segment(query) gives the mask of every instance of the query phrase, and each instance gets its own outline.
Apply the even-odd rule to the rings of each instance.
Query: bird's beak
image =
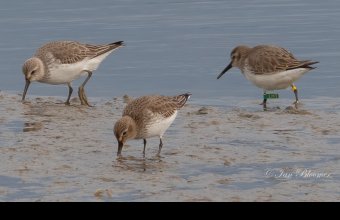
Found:
[[[23,102],[25,99],[26,94],[29,86],[30,85],[30,81],[27,79],[26,78],[26,82],[23,94],[22,99]]]
[[[123,142],[118,142],[118,149],[117,156],[121,156],[121,152],[124,144]]]
[[[217,79],[218,79],[226,72],[230,69],[232,68],[232,60],[227,67],[218,75]]]

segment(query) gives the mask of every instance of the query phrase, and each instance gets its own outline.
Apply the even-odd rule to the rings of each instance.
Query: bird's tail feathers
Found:
[[[178,107],[180,108],[183,107],[192,94],[190,93],[184,93],[186,94],[182,94],[174,97],[174,100],[178,103]]]

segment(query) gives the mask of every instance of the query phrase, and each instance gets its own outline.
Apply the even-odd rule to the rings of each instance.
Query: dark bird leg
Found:
[[[145,158],[145,153],[146,143],[147,143],[146,139],[143,139],[144,148],[143,149],[143,155]]]
[[[291,86],[293,93],[294,91],[295,99],[296,99],[294,103],[293,103],[295,106],[296,108],[298,103],[299,103],[298,96],[298,92],[297,88],[293,83]]]
[[[161,137],[160,139],[159,150],[157,154],[157,156],[160,156],[161,150],[163,146],[162,139]]]
[[[264,89],[263,98],[263,102],[259,105],[263,105],[263,110],[266,111],[267,109],[267,104],[266,106],[267,101],[266,92]]]
[[[91,77],[92,76],[92,72],[90,71],[86,71],[88,74],[87,78],[85,80],[81,86],[79,87],[78,91],[78,95],[81,102],[81,105],[86,105],[90,107],[92,107],[88,102],[85,92],[84,87],[88,81]]]
[[[65,105],[70,105],[70,98],[73,92],[73,88],[71,87],[71,83],[67,83],[69,90],[68,97],[65,103]]]

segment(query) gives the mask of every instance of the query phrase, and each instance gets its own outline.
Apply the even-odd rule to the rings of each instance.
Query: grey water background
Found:
[[[88,97],[112,97],[127,94],[134,96],[153,93],[168,94],[175,94],[189,91],[194,94],[193,101],[203,104],[221,104],[221,98],[226,97],[261,99],[262,91],[251,84],[243,77],[238,69],[233,69],[217,81],[216,76],[229,62],[230,51],[237,45],[277,44],[290,50],[297,58],[320,61],[316,69],[305,75],[297,84],[301,98],[313,98],[323,96],[339,97],[340,93],[339,85],[340,39],[340,2],[336,0],[317,1],[285,0],[274,1],[254,0],[205,1],[153,0],[142,1],[136,0],[103,0],[91,1],[87,0],[77,1],[63,0],[55,1],[37,0],[25,1],[14,0],[0,2],[0,59],[1,71],[0,90],[21,93],[24,86],[24,78],[21,72],[22,63],[34,54],[35,50],[44,43],[55,40],[75,40],[88,43],[98,44],[124,40],[127,45],[107,57],[86,86]],[[28,95],[67,96],[67,87],[35,83],[30,88]],[[281,97],[293,99],[293,94],[288,90],[279,92]],[[74,82],[75,88],[85,79],[84,77]]]

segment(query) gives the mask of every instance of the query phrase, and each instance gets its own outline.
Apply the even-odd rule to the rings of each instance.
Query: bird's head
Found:
[[[121,118],[115,123],[113,131],[118,143],[118,147],[117,156],[120,156],[121,154],[122,149],[127,140],[136,138],[137,133],[136,128],[136,124],[134,120],[130,117],[128,116],[124,116]]]
[[[233,49],[230,55],[231,60],[227,67],[218,75],[217,79],[218,79],[226,72],[233,67],[241,68],[243,66],[244,58],[249,51],[250,49],[250,47],[242,45],[240,46],[238,46]]]
[[[23,102],[25,99],[25,97],[28,89],[31,82],[41,80],[44,76],[44,66],[41,60],[38,58],[33,57],[25,61],[24,65],[23,63],[22,71],[25,77],[25,81],[26,81],[24,92],[22,98]]]

